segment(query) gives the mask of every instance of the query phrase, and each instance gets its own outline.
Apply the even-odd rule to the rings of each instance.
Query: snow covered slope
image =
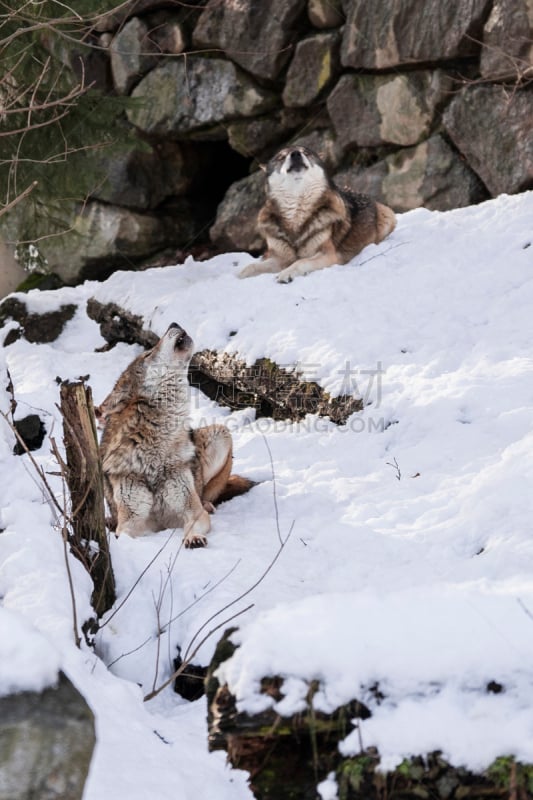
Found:
[[[359,393],[367,405],[341,428],[311,415],[297,425],[254,418],[253,408],[229,413],[193,390],[191,400],[195,424],[225,421],[234,435],[235,471],[261,482],[249,494],[219,507],[206,550],[183,551],[180,531],[111,541],[119,596],[116,609],[97,638],[97,653],[75,649],[61,540],[26,458],[12,456],[12,432],[3,424],[0,437],[0,468],[4,489],[0,523],[0,596],[5,609],[21,618],[21,646],[32,656],[29,622],[57,653],[57,661],[86,697],[97,716],[98,744],[84,800],[160,798],[251,798],[245,774],[225,767],[223,754],[207,754],[204,700],[188,705],[168,689],[144,705],[141,697],[168,677],[177,646],[193,649],[207,631],[253,603],[238,619],[240,648],[222,671],[243,708],[254,710],[267,701],[257,693],[260,677],[277,674],[287,677],[281,713],[299,709],[309,680],[319,679],[322,690],[314,700],[326,711],[356,697],[373,711],[362,727],[364,746],[377,745],[387,768],[406,756],[441,749],[454,763],[480,769],[502,753],[533,761],[533,672],[533,543],[531,491],[533,472],[533,192],[446,213],[418,210],[402,215],[391,238],[367,249],[352,262],[280,286],[269,274],[240,282],[235,275],[250,257],[240,253],[142,273],[115,273],[106,283],[27,295],[30,310],[45,311],[73,301],[80,308],[59,339],[50,345],[31,345],[21,339],[0,352],[3,374],[9,369],[18,403],[17,417],[36,410],[58,442],[61,438],[56,376],[73,379],[88,372],[96,403],[102,400],[139,348],[122,344],[106,354],[94,351],[103,344],[97,327],[84,313],[87,298],[113,302],[141,315],[158,335],[174,320],[191,332],[197,347],[236,353],[250,363],[261,356],[299,370],[333,394]],[[79,619],[89,616],[90,580],[73,560]],[[56,470],[47,439],[36,458],[47,471]],[[203,643],[194,661],[207,664],[219,633]],[[379,706],[368,688],[377,681],[386,699]],[[345,753],[357,752],[360,743],[350,737],[341,745]],[[486,692],[490,680],[506,687],[500,695]],[[256,584],[255,588],[220,615],[219,611]],[[6,411],[10,397],[4,392],[0,407]]]

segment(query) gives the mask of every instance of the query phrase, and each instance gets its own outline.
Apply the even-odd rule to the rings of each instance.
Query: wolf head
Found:
[[[267,166],[267,195],[278,201],[295,197],[319,194],[326,190],[330,184],[324,165],[316,153],[304,146],[285,147],[271,159]]]
[[[146,354],[145,360],[170,365],[188,364],[192,355],[194,343],[192,339],[182,327],[176,323],[171,323],[156,345]]]
[[[147,401],[154,401],[159,405],[186,405],[188,401],[187,385],[188,365],[193,352],[194,342],[182,327],[173,322],[154,347],[150,350],[138,356],[122,373],[111,392],[94,411],[100,427],[104,427],[112,415],[120,413],[129,404],[140,399]]]
[[[136,366],[136,370],[139,380],[139,391],[141,395],[154,397],[169,392],[171,386],[187,385],[187,375],[188,365],[192,355],[194,344],[192,339],[183,328],[176,323],[172,323],[154,347],[149,351],[139,357]]]

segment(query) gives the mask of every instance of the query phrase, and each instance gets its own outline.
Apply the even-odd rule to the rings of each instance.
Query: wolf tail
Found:
[[[224,488],[215,501],[215,505],[228,501],[235,497],[246,493],[257,484],[257,482],[241,476],[234,474],[230,475]]]

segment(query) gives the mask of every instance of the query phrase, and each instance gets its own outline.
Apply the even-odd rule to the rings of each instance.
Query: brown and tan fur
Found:
[[[187,372],[193,346],[192,340],[181,327],[173,323],[152,350],[137,357],[121,375],[112,391],[97,410],[104,427],[100,448],[104,473],[105,493],[111,514],[111,526],[117,534],[126,533],[132,536],[174,527],[184,527],[184,543],[186,547],[206,546],[210,527],[209,513],[214,511],[214,504],[246,491],[254,485],[252,481],[230,474],[232,465],[232,441],[230,432],[224,425],[213,425],[192,430],[189,424],[189,393]]]
[[[317,155],[306,147],[289,147],[279,152],[267,166],[266,201],[258,216],[258,229],[266,241],[267,249],[263,260],[247,265],[238,276],[244,278],[267,272],[278,273],[277,282],[289,283],[294,277],[337,264],[345,264],[369,244],[380,242],[394,230],[396,219],[393,210],[365,195],[338,189],[328,177],[324,166]]]

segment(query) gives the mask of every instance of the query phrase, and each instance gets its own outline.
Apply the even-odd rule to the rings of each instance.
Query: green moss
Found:
[[[375,767],[375,759],[365,755],[361,755],[344,761],[338,771],[337,776],[339,784],[339,800],[343,800],[348,796],[347,792],[350,788],[357,792],[361,791],[365,777],[368,773],[372,773]]]
[[[392,771],[385,773],[379,772],[379,755],[365,753],[342,761],[336,772],[339,789],[339,800],[376,800],[385,796],[392,800],[404,800],[408,798],[451,800],[506,800],[514,796],[523,800],[533,796],[533,765],[519,763],[511,756],[498,757],[485,772],[476,774],[463,767],[456,767],[446,762],[440,753],[436,752],[423,757],[419,756],[405,759]]]
[[[512,786],[529,794],[533,794],[533,765],[517,762],[513,756],[503,756],[496,759],[489,767],[486,772],[488,778],[498,786],[510,791]]]
[[[53,273],[46,274],[41,272],[33,272],[17,287],[16,291],[21,292],[27,292],[36,289],[47,290],[60,288],[64,285],[60,278]]]
[[[331,76],[332,65],[331,62],[331,53],[328,49],[324,54],[322,61],[321,68],[318,77],[317,84],[317,88],[319,92],[326,84],[329,80]]]

